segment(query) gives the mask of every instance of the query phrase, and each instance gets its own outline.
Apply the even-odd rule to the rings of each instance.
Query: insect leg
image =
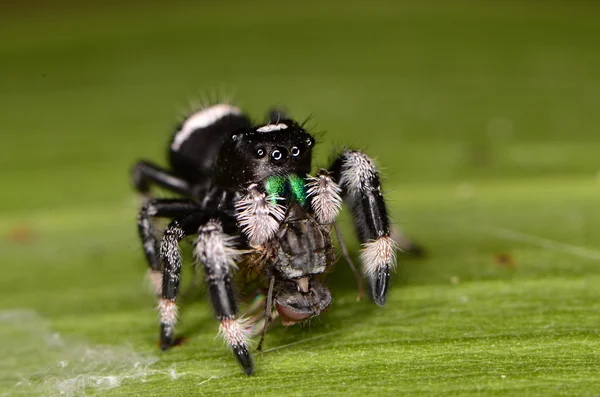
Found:
[[[250,375],[254,372],[252,358],[248,350],[248,331],[236,316],[238,310],[236,302],[236,297],[232,282],[233,271],[237,268],[236,263],[243,253],[237,247],[236,239],[225,232],[223,224],[228,221],[224,216],[223,219],[212,219],[199,227],[198,232],[198,237],[195,243],[195,254],[198,260],[204,265],[205,277],[208,285],[210,298],[217,318],[220,322],[220,333],[234,353],[246,374]],[[234,226],[230,228],[234,230]]]
[[[269,325],[272,319],[273,301],[273,292],[275,277],[271,277],[271,278],[265,304],[265,322],[260,341],[257,350],[262,351],[262,347],[266,334]]]
[[[389,282],[390,272],[395,263],[396,244],[390,235],[390,224],[384,199],[382,195],[378,171],[373,162],[368,156],[359,151],[345,150],[334,162],[330,169],[332,175],[342,189],[342,196],[350,208],[354,218],[357,234],[362,245],[361,254],[362,269],[370,284],[372,297],[375,303],[381,306],[385,303]]]
[[[359,272],[351,258],[349,254],[345,243],[337,222],[334,222],[334,227],[342,255],[346,261],[350,268],[356,280],[357,284],[358,292],[357,301],[361,301],[364,295],[364,291],[363,280]]]

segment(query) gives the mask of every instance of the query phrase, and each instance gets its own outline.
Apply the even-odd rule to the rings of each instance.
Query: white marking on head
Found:
[[[220,220],[213,219],[208,222],[199,228],[198,232],[198,236],[195,242],[195,248],[194,253],[197,259],[205,264],[209,264],[225,271],[229,268],[237,269],[236,263],[243,252],[235,248],[234,237],[224,233]]]
[[[248,346],[249,330],[244,324],[244,322],[241,318],[239,321],[233,318],[221,320],[219,332],[220,336],[224,339],[228,346]]]
[[[169,299],[163,299],[165,298],[159,300],[158,305],[159,314],[160,322],[163,324],[168,325],[172,327],[177,323],[178,314],[178,310],[177,306],[175,302]]]
[[[341,191],[340,187],[335,183],[329,175],[325,174],[321,174],[316,177],[309,177],[306,185],[308,197],[312,197],[311,204],[318,220],[324,224],[330,224],[334,222],[338,215],[342,204],[342,200],[340,195]]]
[[[282,199],[274,196],[266,196],[266,194],[259,191],[256,184],[252,184],[248,189],[248,194],[241,198],[235,205],[237,213],[236,217],[240,226],[252,245],[258,245],[262,244],[273,236],[278,229],[281,221],[285,218],[285,207],[276,202]]]
[[[362,152],[356,151],[347,151],[343,153],[344,160],[342,166],[339,185],[347,189],[350,194],[354,194],[361,190],[365,181],[367,181],[377,176],[377,169],[372,159]]]
[[[242,113],[240,108],[226,104],[218,104],[203,109],[191,115],[186,119],[181,128],[176,134],[171,145],[171,149],[175,151],[179,150],[180,146],[188,139],[195,130],[207,127],[221,119],[227,116],[234,115],[241,115]]]
[[[363,244],[360,255],[363,266],[363,271],[366,276],[372,276],[383,266],[388,264],[394,269],[396,262],[396,258],[397,244],[390,236],[383,236]]]
[[[276,124],[270,124],[260,127],[255,131],[263,133],[266,132],[270,132],[284,130],[288,128],[288,125],[287,125],[283,123],[280,123]]]

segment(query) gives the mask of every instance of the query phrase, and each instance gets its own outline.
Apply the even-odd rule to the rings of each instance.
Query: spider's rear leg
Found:
[[[353,215],[358,236],[362,245],[361,258],[364,273],[368,279],[370,285],[372,297],[376,304],[381,306],[385,303],[389,282],[390,273],[395,264],[396,244],[390,235],[390,225],[385,202],[383,198],[378,171],[373,162],[368,156],[359,151],[346,150],[336,159],[331,167],[332,176],[339,184],[342,189],[342,196],[349,206]]]
[[[145,256],[150,269],[150,278],[156,295],[160,296],[162,285],[162,272],[157,236],[153,221],[156,218],[181,218],[191,213],[197,207],[193,201],[189,199],[152,199],[145,203],[140,210],[138,217],[138,233],[141,240]]]
[[[197,258],[204,266],[205,276],[209,289],[210,298],[217,318],[220,322],[220,332],[227,344],[231,348],[246,374],[250,376],[254,372],[252,358],[248,350],[249,329],[236,318],[238,310],[236,302],[236,296],[232,282],[233,270],[237,268],[236,263],[244,252],[238,249],[235,237],[225,233],[224,226],[235,231],[235,223],[224,217],[220,219],[212,219],[201,226],[198,231],[198,237],[195,243],[195,254]]]
[[[186,237],[195,233],[197,229],[206,219],[206,215],[201,213],[194,213],[185,217],[173,220],[165,230],[160,245],[160,256],[163,269],[162,284],[158,306],[160,322],[160,346],[163,351],[172,346],[174,341],[174,328],[177,322],[177,317],[178,311],[176,303],[180,282],[182,261],[181,252],[179,246],[180,241]]]
[[[153,184],[167,189],[173,192],[185,195],[191,195],[191,186],[188,182],[169,171],[159,166],[147,161],[142,160],[136,163],[132,169],[132,177],[133,183],[137,191],[148,198],[150,198],[150,189]]]

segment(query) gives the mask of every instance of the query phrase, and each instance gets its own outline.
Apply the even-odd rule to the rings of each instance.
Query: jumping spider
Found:
[[[285,325],[303,321],[319,314],[332,302],[330,292],[322,283],[325,273],[331,269],[336,258],[331,239],[332,228],[339,232],[334,224],[344,199],[354,216],[357,234],[362,244],[361,252],[362,270],[368,281],[373,301],[380,306],[385,303],[390,274],[395,262],[396,245],[390,235],[390,227],[377,169],[371,159],[360,151],[344,150],[327,169],[319,169],[314,176],[310,176],[312,151],[315,140],[302,126],[281,112],[271,111],[267,125],[253,126],[249,118],[237,106],[218,104],[201,109],[189,116],[176,129],[169,146],[169,170],[145,161],[138,162],[133,169],[133,180],[137,191],[146,195],[147,199],[139,212],[138,227],[158,302],[160,322],[160,346],[164,351],[174,344],[174,330],[177,320],[176,300],[179,292],[182,258],[178,244],[186,237],[195,234],[194,249],[195,257],[203,266],[209,293],[223,337],[248,375],[254,373],[253,362],[248,350],[249,330],[239,317],[233,282],[234,272],[239,269],[254,275],[266,295],[265,322],[263,337],[272,313],[281,315]],[[149,194],[152,183],[179,194],[181,199],[154,199]],[[152,220],[159,217],[172,219],[159,242]]]

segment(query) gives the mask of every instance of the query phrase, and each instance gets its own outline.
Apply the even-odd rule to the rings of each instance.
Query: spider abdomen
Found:
[[[212,178],[216,161],[224,141],[232,133],[243,128],[249,128],[252,124],[247,115],[238,108],[227,104],[218,104],[200,110],[187,117],[174,133],[169,149],[169,160],[173,171],[179,176],[191,183],[196,183]]]

